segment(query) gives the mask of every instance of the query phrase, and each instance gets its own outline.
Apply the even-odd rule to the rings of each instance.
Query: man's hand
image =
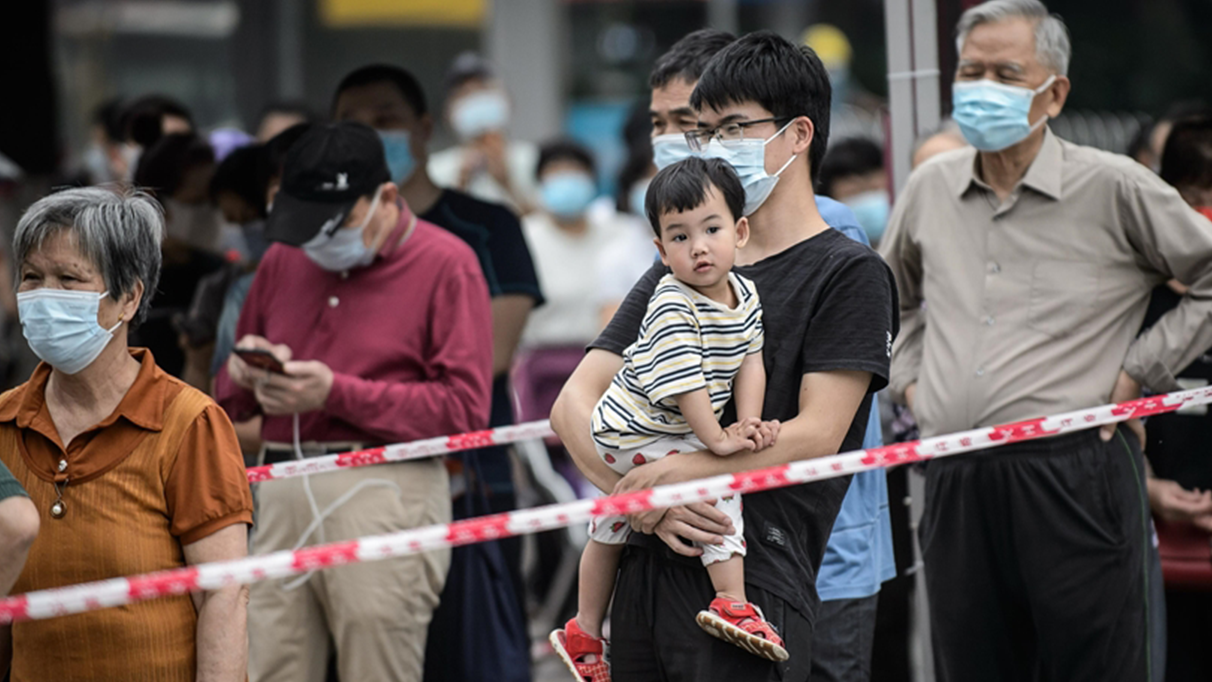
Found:
[[[229,375],[233,382],[245,390],[254,390],[258,382],[263,380],[272,374],[266,370],[251,367],[234,352],[229,355],[227,366]],[[290,348],[283,344],[274,344],[261,336],[253,335],[246,335],[236,343],[235,348],[242,348],[269,351],[284,365],[291,360],[292,352]]]
[[[1121,369],[1111,396],[1111,403],[1119,403],[1137,399],[1141,397],[1141,385]],[[1143,451],[1146,442],[1144,425],[1140,419],[1131,419],[1124,423],[1138,438]],[[1102,426],[1100,430],[1100,436],[1103,442],[1108,442],[1113,438],[1116,428],[1115,423]]]
[[[617,483],[610,494],[619,495],[641,490],[646,490],[662,484],[668,474],[672,470],[674,465],[669,463],[678,455],[669,455],[657,461],[635,467]],[[667,513],[668,509],[657,509],[630,515],[629,519],[633,529],[650,535]]]
[[[707,444],[711,452],[720,456],[727,456],[742,451],[752,451],[757,449],[756,435],[761,422],[756,418],[751,418],[733,424],[721,430],[719,436]]]
[[[286,375],[267,374],[266,378],[257,382],[255,386],[255,395],[265,414],[273,416],[303,413],[323,409],[325,405],[333,384],[333,371],[325,364],[318,361],[292,361],[285,364]]]
[[[702,554],[702,548],[686,544],[683,538],[687,541],[713,545],[723,545],[724,535],[734,533],[735,529],[727,515],[715,508],[714,504],[709,502],[699,502],[668,509],[655,529],[655,534],[675,552],[685,556],[696,557]],[[633,522],[633,529],[638,529]]]
[[[1165,521],[1190,522],[1209,532],[1212,532],[1212,492],[1195,490],[1191,491],[1184,489],[1176,481],[1150,478],[1147,483],[1150,506],[1154,513]]]

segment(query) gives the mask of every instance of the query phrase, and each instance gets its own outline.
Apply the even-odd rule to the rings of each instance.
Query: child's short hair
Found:
[[[742,217],[744,202],[744,189],[732,166],[722,159],[692,156],[659,171],[649,184],[645,200],[645,213],[657,237],[661,236],[660,217],[668,213],[687,211],[701,206],[707,199],[709,187],[714,186],[723,197],[735,221]]]

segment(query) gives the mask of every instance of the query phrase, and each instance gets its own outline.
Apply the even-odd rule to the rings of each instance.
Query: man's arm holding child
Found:
[[[607,391],[614,376],[623,367],[623,358],[615,353],[599,349],[591,349],[581,361],[560,392],[550,412],[550,423],[580,471],[590,482],[604,492],[609,492],[622,477],[607,465],[599,455],[593,441],[591,424],[593,412],[598,402]]]
[[[719,475],[783,465],[792,462],[837,454],[853,420],[867,393],[872,374],[863,371],[839,370],[805,374],[802,379],[799,400],[800,409],[796,417],[782,424],[776,442],[763,450],[732,457],[717,457],[705,452],[696,452],[673,455],[632,470],[613,490],[617,494]],[[687,535],[685,527],[676,532],[670,530],[668,520],[663,523],[660,512],[643,515],[642,519],[633,519],[633,526],[644,532],[654,532],[676,551],[690,556],[697,555],[697,548],[686,547],[675,537],[679,535],[691,541],[701,541],[699,534]]]

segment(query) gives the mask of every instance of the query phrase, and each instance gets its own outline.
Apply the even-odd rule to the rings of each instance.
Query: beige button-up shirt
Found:
[[[924,436],[1032,418],[1107,403],[1120,369],[1155,391],[1177,390],[1175,375],[1212,344],[1212,223],[1187,206],[1174,189],[1131,159],[1059,140],[1049,129],[1039,153],[1022,180],[1004,202],[975,174],[977,150],[969,148],[941,155],[916,170],[897,202],[881,251],[896,276],[900,295],[901,331],[893,350],[891,388],[899,401],[908,385],[916,383],[915,413]],[[1192,287],[1182,303],[1137,339],[1152,288],[1172,277]]]

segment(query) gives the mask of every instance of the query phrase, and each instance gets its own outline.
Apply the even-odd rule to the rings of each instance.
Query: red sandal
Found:
[[[772,625],[767,622],[758,607],[751,603],[730,602],[722,598],[715,598],[707,609],[696,615],[696,622],[708,633],[715,637],[735,645],[763,658],[774,661],[786,661],[790,655],[783,646],[783,641]]]
[[[564,662],[577,682],[611,682],[608,658],[608,644],[607,640],[590,636],[579,627],[574,618],[567,622],[564,629],[556,629],[549,635],[549,640],[554,650]]]

